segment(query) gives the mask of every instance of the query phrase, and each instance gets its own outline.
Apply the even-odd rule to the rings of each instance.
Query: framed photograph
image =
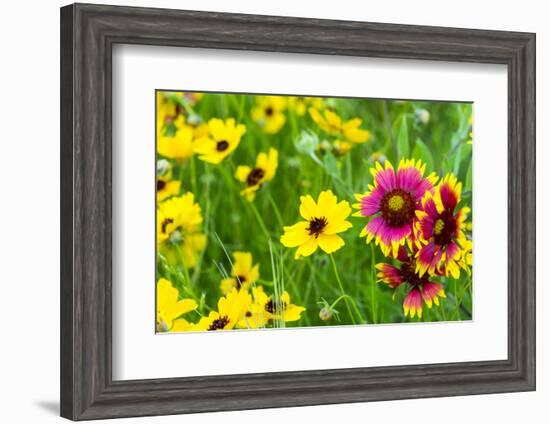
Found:
[[[156,415],[535,390],[535,34],[525,33],[77,4],[61,8],[61,416],[74,420]]]

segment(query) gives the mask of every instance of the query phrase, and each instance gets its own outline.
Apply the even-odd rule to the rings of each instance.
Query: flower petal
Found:
[[[325,252],[329,254],[334,252],[341,248],[345,243],[343,239],[339,236],[335,234],[327,234],[321,233],[317,240],[320,248]]]

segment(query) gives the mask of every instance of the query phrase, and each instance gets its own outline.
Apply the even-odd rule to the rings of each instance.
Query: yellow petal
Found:
[[[242,182],[246,182],[247,178],[251,171],[251,168],[248,166],[244,166],[242,165],[237,167],[237,169],[235,173],[235,177],[238,181]]]
[[[308,221],[315,217],[317,214],[317,206],[313,198],[309,195],[300,197],[301,204],[300,205],[300,215]]]
[[[311,237],[307,242],[299,246],[295,254],[295,259],[297,259],[301,257],[302,256],[309,256],[314,253],[317,249],[318,245],[317,239],[313,237]]]
[[[317,211],[319,215],[327,217],[331,213],[332,209],[336,206],[337,202],[337,198],[332,192],[331,190],[327,190],[320,193],[318,199],[317,205],[319,210]],[[349,208],[349,203],[348,206]]]
[[[325,233],[319,235],[318,239],[319,247],[325,252],[329,254],[334,252],[340,248],[345,244],[344,240],[339,236],[335,234],[323,234]]]
[[[286,247],[295,247],[305,243],[312,237],[306,229],[310,223],[302,221],[290,227],[285,227],[285,233],[281,236],[280,240],[282,244]]]

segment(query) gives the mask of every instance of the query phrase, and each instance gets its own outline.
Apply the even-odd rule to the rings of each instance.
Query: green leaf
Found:
[[[410,149],[408,132],[407,119],[404,114],[401,119],[401,123],[399,129],[397,137],[397,146],[398,160],[401,158],[409,158]]]
[[[427,172],[434,172],[434,163],[432,155],[429,149],[420,138],[417,138],[415,144],[412,155],[413,159],[419,159],[426,164],[426,168]]]

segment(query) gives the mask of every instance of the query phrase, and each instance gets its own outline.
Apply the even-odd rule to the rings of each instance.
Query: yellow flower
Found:
[[[274,299],[274,296],[269,296],[264,292],[263,287],[259,286],[252,289],[254,301],[249,307],[241,321],[237,324],[239,328],[260,328],[265,327],[270,320],[289,322],[296,321],[301,318],[301,314],[306,308],[292,304],[288,293],[284,291],[281,297],[278,301]]]
[[[213,311],[206,317],[201,318],[199,322],[194,326],[194,330],[203,331],[229,330],[234,328],[243,317],[247,310],[251,302],[251,295],[246,291],[233,289],[227,296],[219,299],[218,304],[218,311]]]
[[[157,283],[157,311],[156,326],[158,332],[179,331],[183,331],[191,325],[184,319],[178,317],[197,308],[197,303],[192,299],[186,299],[178,300],[179,294],[178,290],[172,286],[171,282],[161,277]]]
[[[259,264],[253,265],[252,253],[247,252],[234,252],[233,254],[234,262],[232,266],[230,278],[226,278],[221,281],[220,288],[224,295],[230,293],[233,289],[242,290],[240,289],[246,290],[259,279]]]
[[[310,115],[314,122],[327,134],[355,143],[361,143],[365,142],[369,139],[370,135],[369,131],[359,128],[363,120],[356,118],[343,122],[340,116],[328,109],[325,109],[322,115],[317,108],[311,107],[309,110]]]
[[[226,157],[236,149],[240,142],[242,136],[246,131],[245,125],[241,124],[236,125],[235,121],[232,117],[224,121],[217,118],[212,118],[208,123],[209,135],[201,137],[195,140],[193,149],[195,153],[199,154],[199,159],[209,163],[218,164],[222,162]]]
[[[157,181],[156,185],[157,197],[157,201],[159,202],[166,199],[171,196],[179,194],[181,184],[180,181],[176,181],[172,180],[172,169],[170,164],[166,159],[162,159],[157,161]]]
[[[286,117],[283,113],[286,107],[286,99],[281,96],[264,96],[257,99],[257,105],[252,109],[251,113],[252,119],[258,123],[266,133],[273,134],[278,132],[286,122]]]
[[[246,197],[248,201],[253,201],[255,197],[256,192],[261,188],[263,184],[273,179],[275,175],[278,164],[278,152],[275,148],[270,148],[268,153],[259,153],[256,160],[256,166],[252,168],[248,166],[238,166],[235,175],[236,179],[245,184],[246,188],[241,191],[241,195]]]
[[[177,263],[180,252],[185,266],[189,268],[194,267],[197,261],[199,253],[205,248],[206,242],[206,236],[200,232],[200,225],[203,220],[200,206],[194,202],[194,197],[193,193],[187,193],[178,197],[173,197],[159,204],[157,211],[157,243],[160,247],[164,242],[164,248],[163,252],[171,263]]]
[[[291,96],[287,98],[288,100],[288,108],[292,110],[299,116],[304,116],[307,111],[308,105],[316,108],[321,108],[323,104],[322,99],[317,97],[309,97]]]
[[[346,242],[337,234],[343,232],[352,227],[352,224],[345,219],[350,215],[351,211],[350,204],[346,201],[342,201],[338,203],[336,197],[331,190],[320,192],[317,203],[310,195],[301,197],[300,212],[301,216],[306,220],[291,226],[284,227],[284,233],[280,239],[281,243],[287,248],[298,247],[295,254],[295,259],[313,254],[319,246],[325,252],[329,254],[334,252],[341,248]]]
[[[185,126],[177,129],[177,130],[173,136],[162,135],[159,131],[157,138],[157,153],[167,158],[182,160],[191,157],[193,154],[193,128]]]
[[[157,122],[157,131],[159,134],[162,133],[164,128],[166,124],[173,122],[176,117],[180,111],[178,106],[169,95],[165,92],[158,91],[156,94]]]

